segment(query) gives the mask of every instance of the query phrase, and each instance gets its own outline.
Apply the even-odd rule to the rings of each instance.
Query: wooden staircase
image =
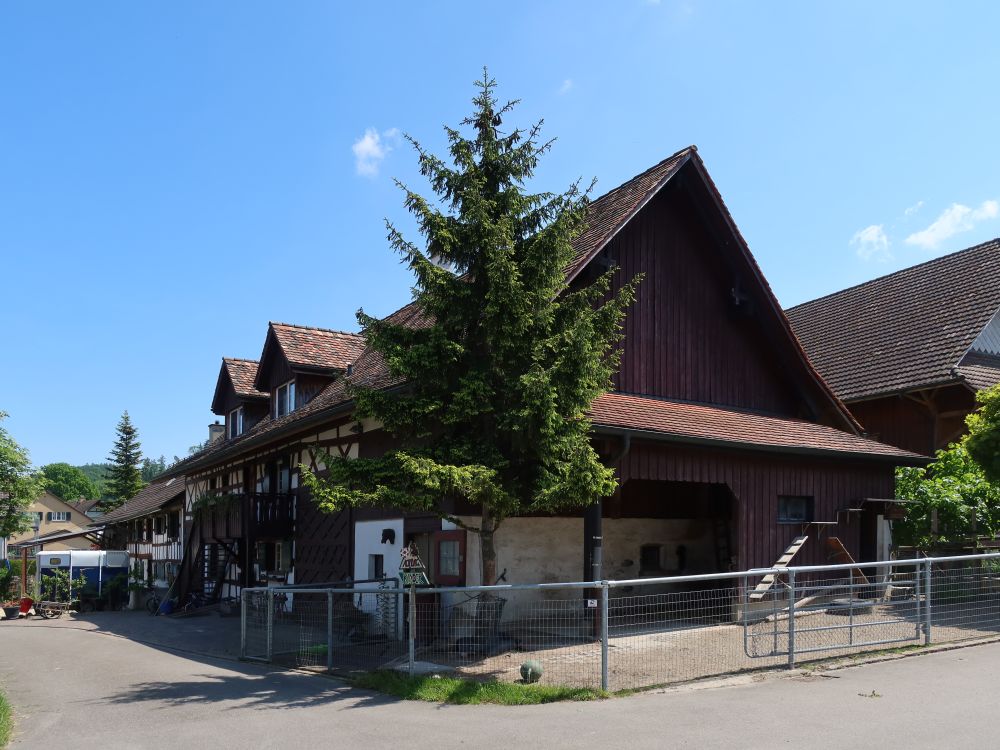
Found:
[[[772,567],[777,568],[786,568],[791,561],[801,549],[808,539],[808,536],[803,535],[796,537]],[[750,601],[761,601],[772,588],[776,582],[777,574],[772,573],[764,576],[748,597]]]
[[[185,540],[184,553],[177,577],[177,596],[179,602],[184,603],[189,593],[203,586],[203,538],[200,514],[196,514]]]

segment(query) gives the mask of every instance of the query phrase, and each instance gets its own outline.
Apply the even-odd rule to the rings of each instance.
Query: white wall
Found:
[[[583,579],[583,518],[546,517],[542,518],[510,518],[502,523],[495,537],[498,575],[506,569],[506,583],[546,583],[579,581]],[[690,574],[714,571],[715,563],[710,521],[697,519],[604,518],[603,523],[603,577],[607,579],[639,578],[640,546],[647,544],[662,545],[662,556],[668,575],[681,573],[668,569],[675,564],[677,544],[683,544],[687,551],[687,563],[683,573]],[[570,589],[541,591],[518,591],[505,594],[509,605],[542,599],[551,600],[579,598],[581,594]],[[467,581],[470,586],[482,583],[479,535],[469,532],[467,539]],[[470,517],[461,519],[471,525],[478,525],[479,518]]]
[[[369,554],[381,554],[384,558],[384,573],[387,578],[398,578],[400,555],[403,539],[403,518],[372,521],[360,521],[355,523],[355,551],[353,571],[353,580],[363,580],[368,578]],[[383,529],[392,529],[395,533],[395,540],[393,544],[381,542]],[[378,588],[374,584],[369,588]]]

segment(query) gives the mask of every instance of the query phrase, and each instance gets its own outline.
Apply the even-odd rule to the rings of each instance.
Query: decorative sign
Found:
[[[429,582],[426,572],[426,567],[419,557],[419,552],[415,542],[411,542],[408,546],[402,548],[400,552],[401,559],[399,576],[404,586],[414,587],[420,585],[427,585]]]
[[[400,552],[401,560],[399,568],[402,570],[426,570],[426,567],[419,557],[419,552],[415,542],[411,542],[408,546],[402,548]]]
[[[406,570],[400,570],[399,575],[403,585],[411,587],[428,585],[429,581],[425,572],[424,571]]]

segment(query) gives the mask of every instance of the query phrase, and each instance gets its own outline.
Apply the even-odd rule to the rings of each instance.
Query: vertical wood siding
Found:
[[[856,560],[860,553],[860,514],[843,514],[836,511],[859,506],[861,499],[894,497],[894,469],[886,464],[801,457],[786,457],[735,451],[729,452],[676,445],[636,442],[623,462],[620,471],[620,480],[649,479],[727,484],[737,499],[736,518],[737,553],[741,569],[770,566],[800,531],[800,525],[779,524],[777,520],[778,496],[783,495],[801,495],[814,497],[814,519],[818,521],[839,521],[838,527],[826,527],[821,533],[826,536],[838,536]],[[795,559],[800,564],[822,564],[827,562],[822,544],[808,544]],[[816,526],[806,531],[813,542],[820,533]]]
[[[746,314],[732,303],[731,293],[736,277],[722,262],[723,255],[702,225],[691,217],[687,197],[678,191],[667,191],[656,198],[619,234],[606,252],[620,269],[615,283],[619,285],[640,273],[645,274],[636,302],[627,314],[621,371],[615,382],[619,391],[768,411],[793,417],[801,411],[794,389],[783,372],[756,318]]]

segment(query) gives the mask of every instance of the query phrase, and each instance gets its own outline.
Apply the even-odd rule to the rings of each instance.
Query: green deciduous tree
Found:
[[[81,498],[91,500],[99,498],[99,489],[87,476],[82,470],[66,463],[54,463],[41,467],[45,477],[45,488],[67,502],[73,502]]]
[[[0,538],[22,533],[30,528],[30,521],[27,513],[28,507],[44,492],[44,475],[32,467],[28,453],[0,425]],[[0,423],[8,416],[5,412],[0,412]]]
[[[931,552],[937,544],[959,542],[974,535],[993,536],[1000,531],[1000,487],[988,480],[983,470],[971,456],[966,444],[968,438],[937,452],[934,462],[925,468],[903,467],[897,469],[897,496],[907,500],[905,519],[894,523],[893,534],[896,542]],[[932,533],[932,516],[937,513],[937,533]]]
[[[969,454],[982,469],[987,479],[1000,486],[1000,384],[989,389],[977,392],[976,397],[979,408],[965,419],[970,432],[966,439]]]
[[[609,388],[618,364],[623,319],[638,279],[611,295],[611,270],[587,286],[569,289],[564,272],[574,256],[572,241],[584,227],[588,198],[575,185],[560,194],[526,192],[525,186],[551,142],[540,142],[540,123],[525,131],[500,129],[516,102],[500,105],[494,95],[495,84],[484,72],[471,116],[462,123],[472,129],[471,137],[447,127],[451,166],[413,141],[421,170],[438,198],[433,202],[399,184],[427,245],[421,250],[389,223],[387,239],[415,275],[414,298],[426,324],[414,327],[357,313],[369,347],[382,357],[391,375],[406,387],[388,390],[355,384],[350,387],[358,415],[375,418],[398,440],[396,448],[379,458],[340,460],[324,456],[330,474],[323,479],[304,470],[305,481],[322,508],[331,512],[350,505],[376,504],[435,513],[481,535],[482,579],[491,583],[496,577],[495,531],[505,518],[529,512],[552,512],[590,504],[614,491],[617,481],[591,445],[591,424],[585,413],[594,399]],[[466,525],[458,516],[460,507],[476,507],[479,521]]]
[[[107,471],[105,489],[108,497],[100,502],[101,509],[107,511],[116,508],[139,492],[144,485],[141,475],[140,466],[142,458],[141,448],[137,432],[130,419],[129,414],[125,410],[116,428],[117,437],[112,451],[107,460],[109,464]]]

